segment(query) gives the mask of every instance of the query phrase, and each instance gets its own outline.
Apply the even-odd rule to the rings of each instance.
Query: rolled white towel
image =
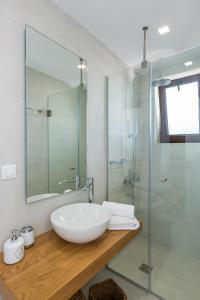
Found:
[[[140,226],[140,225],[139,221],[135,218],[131,219],[133,220],[131,224],[113,224],[109,223],[108,228],[110,230],[137,230]]]
[[[104,201],[103,204],[103,206],[105,206],[110,209],[112,215],[116,216],[120,216],[129,218],[133,218],[134,216],[134,205],[123,204],[114,202]]]
[[[121,225],[126,226],[131,225],[135,223],[135,219],[137,218],[130,218],[118,216],[111,216],[109,223],[109,225]]]

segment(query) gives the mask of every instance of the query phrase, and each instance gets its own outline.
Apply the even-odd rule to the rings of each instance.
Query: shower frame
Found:
[[[148,62],[146,66],[149,70],[149,79],[148,83],[149,87],[149,122],[148,143],[149,147],[148,156],[149,171],[148,178],[148,201],[147,212],[148,218],[147,222],[148,232],[148,269],[151,270],[152,266],[151,261],[152,263],[151,244],[151,234],[152,230],[151,223],[151,218],[152,214],[151,213],[152,209],[151,202],[151,161],[152,149],[151,145],[152,141],[152,65]],[[107,145],[107,150],[106,154],[107,158],[107,174],[106,197],[109,202],[109,167],[110,163],[109,152],[109,99],[109,75],[106,78],[106,112],[107,110],[106,119],[106,123],[107,137],[106,141]],[[151,271],[148,271],[148,286],[147,288],[138,283],[123,275],[119,272],[114,270],[107,265],[106,268],[113,273],[144,291],[151,294],[161,300],[166,300],[160,296],[152,291],[151,286]],[[131,198],[134,204],[134,196],[133,198],[134,191],[134,187],[135,179],[133,180]],[[133,167],[135,164],[135,150],[134,152],[135,145],[133,145]],[[135,70],[139,67],[134,67],[133,70]],[[141,64],[140,68],[143,69],[142,64]],[[125,71],[127,70],[122,70]]]

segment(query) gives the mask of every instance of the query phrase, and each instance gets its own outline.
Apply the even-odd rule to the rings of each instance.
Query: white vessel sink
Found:
[[[111,214],[109,210],[101,205],[96,204],[84,203],[77,203],[73,204],[67,205],[57,209],[52,213],[50,217],[53,228],[58,235],[65,240],[70,242],[77,243],[86,243],[95,240],[103,234],[107,228]]]

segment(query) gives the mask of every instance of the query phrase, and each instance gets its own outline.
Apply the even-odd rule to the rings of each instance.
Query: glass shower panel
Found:
[[[48,170],[48,152],[47,129],[47,124],[46,103],[42,102],[40,97],[31,97],[34,99],[34,103],[30,102],[30,107],[26,108],[27,144],[26,148],[27,154],[27,197],[30,197],[36,195],[44,194],[48,193],[48,176],[47,178]],[[42,153],[42,155],[38,155],[38,153]],[[35,166],[43,166],[40,168]]]
[[[108,82],[108,154],[108,201],[111,201],[135,205],[135,215],[143,224],[143,229],[141,234],[135,239],[116,257],[109,263],[109,268],[146,288],[149,287],[148,261],[149,257],[148,248],[148,207],[149,167],[149,110],[150,106],[149,99],[149,91],[150,73],[149,69],[136,68],[127,70],[109,77]]]
[[[87,176],[87,90],[83,87],[84,88],[80,87],[78,88],[79,106],[79,112],[78,110],[79,116],[79,120],[78,122],[79,126],[78,149],[78,153],[79,175],[82,180],[83,178],[83,182],[80,182],[81,185],[85,185],[85,180],[84,180]]]
[[[73,181],[70,176],[76,176],[79,172],[79,109],[80,111],[79,102],[79,88],[73,88],[64,92],[52,95],[48,97],[48,108],[49,114],[48,121],[49,165],[49,192],[59,193],[60,194],[75,189],[75,183],[69,181]],[[68,180],[67,184],[59,184],[63,180]]]
[[[152,125],[151,148],[151,182],[150,186],[152,231],[151,236],[152,269],[151,278],[152,291],[167,300],[199,300],[200,249],[200,203],[199,199],[200,173],[200,154],[199,115],[200,105],[199,101],[200,81],[200,48],[196,48],[174,56],[160,62],[154,63],[152,71],[153,80],[152,97]],[[186,67],[184,63],[191,60],[193,63],[190,67]],[[173,88],[173,95],[169,94],[170,88]],[[162,74],[162,85],[158,81]],[[161,109],[168,106],[166,110]],[[187,89],[190,84],[190,91]],[[165,124],[164,120],[169,120]]]
[[[131,71],[125,71],[125,72],[113,75],[108,80],[108,100],[108,139],[109,143],[108,150],[109,148],[108,158],[109,156],[108,165],[108,197],[109,201],[122,202],[131,204],[133,203],[132,194],[132,185],[131,183],[133,167],[133,99],[132,95],[133,91],[132,86],[132,80]]]

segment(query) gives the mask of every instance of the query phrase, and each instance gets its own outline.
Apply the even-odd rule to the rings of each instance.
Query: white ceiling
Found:
[[[148,42],[148,51],[149,59],[156,59],[200,44],[200,19],[199,15],[200,9],[200,0],[109,0],[51,0],[57,5],[94,35],[124,61],[130,65],[138,64],[142,58],[142,41],[143,39],[142,26],[149,25]],[[165,25],[170,26],[171,32],[162,36],[159,35],[157,29]]]

